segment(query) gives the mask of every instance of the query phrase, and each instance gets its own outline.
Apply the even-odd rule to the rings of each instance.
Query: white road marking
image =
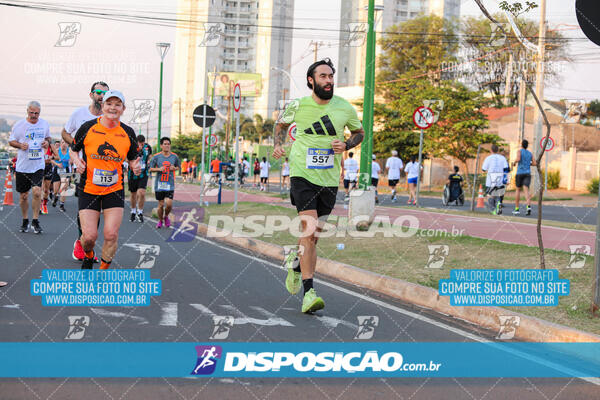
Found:
[[[266,319],[258,319],[249,317],[236,308],[230,305],[221,305],[220,307],[224,308],[229,314],[234,316],[234,325],[254,324],[264,326],[283,326],[294,327],[295,325],[260,307],[253,306],[251,307],[269,318]],[[202,304],[190,304],[190,306],[196,309],[206,316],[215,316],[218,315]]]
[[[166,326],[177,326],[178,316],[178,303],[174,302],[161,302],[159,304],[162,311],[161,321],[160,319],[159,325]]]
[[[224,308],[229,312],[235,316],[235,325],[252,324],[264,326],[283,326],[294,327],[295,325],[259,307],[250,307],[256,309],[267,316],[267,319],[260,319],[248,317],[236,308],[230,305],[220,305]]]
[[[18,304],[11,304],[7,305],[3,305],[2,307],[12,309],[19,309],[20,307],[20,305]]]
[[[499,345],[492,341],[470,333],[458,328],[453,327],[426,317],[395,306],[331,283],[314,278],[314,281],[344,293],[377,305],[411,317],[420,321],[425,322],[475,341],[492,345]],[[600,386],[600,378],[593,378],[577,376],[582,374],[554,363],[538,358],[540,357],[514,350],[510,350],[503,346],[502,350],[516,355],[524,359],[534,360],[540,364],[548,366],[556,370],[565,372],[587,382]],[[196,239],[233,253],[273,267],[279,269],[285,269],[283,266],[227,247],[208,240],[202,237],[196,236]]]
[[[328,328],[332,329],[337,327],[340,323],[341,324],[354,330],[358,330],[358,325],[351,323],[347,321],[332,317],[326,316],[316,316],[317,319],[321,322]]]
[[[138,325],[148,324],[148,320],[142,317],[125,314],[125,313],[109,311],[101,308],[90,308],[91,311],[100,316],[107,317],[124,318],[128,318],[138,322]]]

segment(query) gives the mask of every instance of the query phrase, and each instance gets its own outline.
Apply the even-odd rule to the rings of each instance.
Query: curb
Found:
[[[498,307],[490,307],[478,306],[464,307],[450,306],[449,297],[439,295],[435,289],[404,281],[400,279],[385,276],[346,264],[317,256],[316,272],[323,275],[348,283],[381,293],[400,300],[409,303],[460,319],[498,333],[501,328],[499,316],[516,316],[520,318],[520,323],[516,330],[514,337],[523,341],[540,342],[600,342],[600,336],[567,327]],[[199,223],[198,234],[207,237],[212,233],[210,239],[219,241],[254,252],[273,259],[284,261],[283,247],[252,238],[233,236],[231,232],[218,231],[213,227]]]

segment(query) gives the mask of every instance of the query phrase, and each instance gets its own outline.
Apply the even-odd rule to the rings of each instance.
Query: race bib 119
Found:
[[[326,149],[311,148],[307,149],[306,164],[306,168],[313,169],[328,169],[333,168],[334,162],[334,153],[333,149]]]

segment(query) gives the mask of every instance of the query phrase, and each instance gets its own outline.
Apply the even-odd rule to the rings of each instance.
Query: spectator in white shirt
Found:
[[[375,201],[377,205],[379,203],[377,190],[381,168],[378,162],[376,162],[376,156],[374,153],[372,156],[372,165],[371,180],[371,184],[375,189]]]
[[[388,185],[392,188],[391,201],[394,202],[397,200],[396,193],[396,185],[399,183],[401,171],[403,167],[403,163],[401,159],[396,155],[398,154],[396,150],[391,150],[392,157],[388,158],[385,166],[388,179]]]
[[[342,173],[344,177],[345,201],[349,201],[349,190],[356,188],[359,166],[358,162],[353,158],[354,153],[349,151],[348,158],[343,160],[342,167]]]
[[[406,204],[411,204],[416,205],[416,190],[418,179],[419,179],[420,171],[422,168],[416,160],[416,156],[411,156],[411,161],[406,165],[405,170],[407,174],[407,180],[409,187],[409,198]]]
[[[262,157],[262,161],[260,164],[260,189],[261,191],[265,191],[268,184],[268,183],[270,164],[267,160],[266,157]]]
[[[502,212],[501,204],[499,200],[500,195],[496,195],[496,193],[503,193],[503,189],[505,185],[504,180],[504,171],[509,168],[508,162],[504,156],[498,153],[499,149],[497,145],[493,144],[491,148],[492,154],[485,158],[482,168],[482,170],[487,173],[486,180],[487,193],[490,195],[489,200],[490,207],[493,209],[492,214],[497,215],[501,214]]]

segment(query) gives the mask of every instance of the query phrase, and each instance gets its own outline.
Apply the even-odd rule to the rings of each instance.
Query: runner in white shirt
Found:
[[[391,151],[392,156],[387,159],[385,168],[387,173],[388,179],[388,185],[392,188],[391,201],[394,202],[397,200],[396,193],[396,186],[400,178],[401,171],[403,167],[403,163],[401,159],[396,155],[398,154],[396,150]]]
[[[109,90],[109,86],[105,83],[100,81],[92,84],[89,96],[92,101],[90,105],[77,108],[71,115],[64,127],[61,134],[62,138],[70,145],[72,145],[74,135],[83,123],[97,118],[102,115],[101,108],[104,94]],[[85,254],[80,239],[82,234],[79,216],[79,212],[77,216],[78,235],[73,247],[72,258],[79,261],[83,261]],[[76,165],[74,161],[80,157],[76,152],[70,152],[70,156],[74,166]],[[76,184],[76,189],[75,194],[77,197],[78,191],[78,184]],[[97,258],[93,258],[95,262],[98,262]],[[78,179],[76,177],[75,182],[78,183]]]
[[[422,168],[416,160],[416,156],[411,156],[411,161],[406,165],[405,170],[407,174],[407,180],[409,187],[409,198],[406,204],[411,204],[416,205],[416,188],[418,179]]]
[[[250,164],[246,156],[243,159],[242,163],[243,165],[243,171],[244,177],[248,177],[249,176]]]
[[[266,157],[262,157],[262,161],[260,164],[260,189],[261,191],[265,191],[268,184],[268,183],[270,164],[267,160]]]
[[[289,179],[290,170],[289,161],[287,157],[286,156],[285,161],[282,165],[282,186],[287,188],[288,190],[289,188]]]
[[[344,177],[344,182],[345,196],[344,201],[349,201],[349,191],[356,187],[358,174],[359,166],[358,162],[353,158],[354,153],[349,151],[347,159],[343,160],[342,165],[342,173]]]
[[[371,180],[371,184],[375,189],[375,201],[377,205],[379,203],[377,190],[381,168],[378,162],[376,162],[376,156],[374,153],[372,156],[372,167]]]
[[[491,188],[504,186],[504,170],[510,168],[506,159],[503,155],[498,154],[499,149],[497,145],[493,144],[491,148],[492,154],[487,157],[484,161],[482,168],[483,171],[487,172],[486,181],[486,185],[487,189],[485,193],[489,193]],[[502,209],[498,200],[498,196],[491,195],[489,199],[490,207],[493,209],[492,214],[497,215],[502,213]]]
[[[20,195],[19,202],[23,219],[20,231],[25,232],[29,231],[28,208],[28,199],[29,191],[32,190],[32,221],[31,226],[36,234],[42,233],[38,218],[40,213],[41,195],[41,187],[44,174],[45,163],[44,154],[49,144],[50,132],[48,123],[39,117],[41,109],[40,102],[32,101],[27,104],[27,117],[16,122],[13,127],[9,139],[9,146],[19,149],[17,154],[15,188]]]

